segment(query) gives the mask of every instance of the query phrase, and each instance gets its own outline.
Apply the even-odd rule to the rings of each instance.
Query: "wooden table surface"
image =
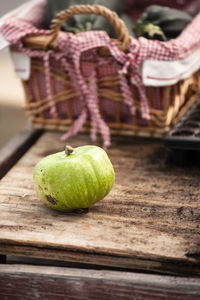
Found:
[[[165,152],[160,141],[140,138],[113,138],[112,145],[108,152],[116,173],[116,182],[111,192],[101,201],[91,207],[88,213],[82,215],[56,212],[44,206],[37,196],[33,186],[33,168],[40,159],[48,154],[63,150],[64,145],[60,140],[60,133],[46,132],[38,140],[6,175],[0,182],[0,253],[10,255],[22,255],[30,257],[46,258],[99,265],[107,267],[118,267],[133,270],[155,273],[188,276],[200,276],[200,209],[199,188],[200,168],[193,166],[179,167],[165,163]],[[91,143],[87,135],[80,134],[69,141],[73,147]]]

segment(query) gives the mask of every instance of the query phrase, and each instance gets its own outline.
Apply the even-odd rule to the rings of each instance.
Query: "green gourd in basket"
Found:
[[[188,24],[192,21],[192,17],[188,14],[182,11],[164,6],[154,5],[149,5],[144,11],[137,21],[133,29],[134,33],[135,33],[136,37],[143,36],[149,39],[165,41],[178,37],[178,36]]]
[[[46,9],[47,13],[47,28],[50,23],[57,13],[68,8],[73,5],[101,5],[106,7],[117,13],[120,17],[122,15],[125,8],[126,1],[116,0],[65,0],[67,1],[59,0],[48,0]],[[84,31],[93,30],[102,30],[106,31],[109,36],[115,38],[117,37],[114,30],[112,26],[104,17],[96,15],[89,15],[75,15],[62,25],[61,30],[76,33]]]

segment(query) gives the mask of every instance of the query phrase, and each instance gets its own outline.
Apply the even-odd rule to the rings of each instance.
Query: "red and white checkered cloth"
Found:
[[[44,60],[46,79],[46,88],[51,108],[51,113],[54,117],[58,115],[51,91],[50,86],[50,59],[58,60],[62,62],[79,94],[82,108],[82,112],[74,123],[72,127],[63,138],[63,140],[74,134],[82,127],[89,114],[92,126],[91,137],[95,141],[97,129],[100,129],[104,142],[104,147],[107,148],[110,144],[110,134],[109,129],[106,123],[101,117],[98,106],[97,96],[96,73],[96,66],[104,64],[108,65],[108,70],[114,67],[117,71],[120,81],[120,86],[125,102],[129,107],[131,114],[135,113],[134,103],[130,86],[127,80],[126,74],[130,75],[133,82],[137,85],[140,96],[142,112],[142,116],[145,120],[149,118],[149,112],[147,99],[140,72],[141,65],[145,60],[149,59],[161,61],[171,61],[184,58],[200,47],[200,14],[195,17],[193,21],[182,33],[178,38],[167,42],[154,41],[143,38],[135,39],[130,36],[131,42],[130,52],[127,54],[118,49],[113,40],[109,38],[105,31],[93,31],[76,34],[61,32],[58,37],[58,52],[51,51],[39,51],[26,49],[21,42],[22,38],[32,35],[48,35],[50,31],[39,29],[23,18],[23,20],[16,17],[11,17],[5,20],[0,29],[0,32],[7,41],[16,49],[31,57],[39,57]],[[100,58],[95,50],[95,49],[104,46],[110,50],[112,58]],[[90,53],[93,48],[93,61],[87,58],[87,53]],[[90,83],[87,85],[84,78],[86,73]],[[44,1],[38,2],[37,0],[41,12],[41,2],[44,6]],[[81,67],[84,62],[84,75]]]

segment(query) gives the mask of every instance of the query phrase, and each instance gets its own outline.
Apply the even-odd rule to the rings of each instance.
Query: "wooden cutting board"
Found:
[[[85,214],[60,213],[45,207],[36,195],[33,185],[33,168],[40,159],[48,154],[63,150],[64,145],[60,140],[60,133],[45,132],[40,138],[0,182],[0,254],[18,255],[87,263],[106,266],[169,274],[190,275],[200,275],[200,201],[199,197],[200,177],[200,169],[196,167],[177,167],[165,163],[165,151],[158,140],[135,138],[112,138],[112,148],[108,150],[108,154],[114,166],[116,174],[116,182],[111,192],[101,201],[96,204]],[[69,141],[73,147],[91,143],[87,135],[80,134]]]

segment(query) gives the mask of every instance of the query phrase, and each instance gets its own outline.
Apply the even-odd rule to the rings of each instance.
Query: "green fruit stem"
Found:
[[[65,153],[67,156],[71,154],[74,150],[74,148],[69,145],[66,145],[65,148]]]

